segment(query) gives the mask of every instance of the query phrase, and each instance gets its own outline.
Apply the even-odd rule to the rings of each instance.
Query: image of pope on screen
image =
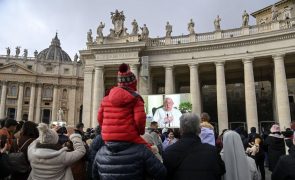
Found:
[[[163,105],[164,106],[158,109],[157,109],[153,117],[153,121],[159,122],[158,123],[159,127],[162,128],[179,128],[180,126],[180,120],[179,120],[182,114],[179,110],[173,107],[174,103],[172,99],[170,98],[165,98]]]

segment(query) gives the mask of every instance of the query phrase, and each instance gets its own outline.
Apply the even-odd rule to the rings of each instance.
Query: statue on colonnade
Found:
[[[9,47],[6,48],[7,52],[7,56],[10,56],[10,53],[11,51]]]
[[[171,37],[172,29],[172,25],[169,24],[169,22],[167,22],[166,26],[165,30],[166,28],[166,37]]]
[[[144,40],[148,39],[149,33],[149,31],[145,23],[144,26],[140,28],[142,30],[141,39]]]
[[[247,27],[249,22],[249,15],[246,11],[245,9],[244,12],[242,16],[243,24],[242,22],[242,27]]]
[[[88,43],[92,43],[93,41],[92,35],[92,31],[90,28],[89,31],[87,33],[87,41]]]
[[[103,28],[105,27],[105,23],[104,25],[101,21],[100,24],[97,29],[97,36],[99,37],[103,37]],[[92,33],[92,32],[91,31],[91,33]]]
[[[190,19],[190,22],[188,24],[188,28],[189,34],[195,34],[195,29],[194,31],[195,23],[194,24],[193,19]]]
[[[138,24],[136,20],[134,19],[132,23],[131,24],[133,28],[132,31],[131,35],[137,35],[138,33]]]
[[[116,8],[116,11],[115,12],[111,12],[111,15],[112,23],[114,26],[114,33],[116,37],[121,37],[123,35],[124,29],[124,25],[125,17],[122,10],[120,13]]]
[[[214,21],[214,26],[216,31],[220,31],[221,30],[220,23],[221,19],[218,14],[216,18]]]

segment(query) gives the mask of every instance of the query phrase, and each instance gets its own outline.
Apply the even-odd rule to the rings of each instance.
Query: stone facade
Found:
[[[22,120],[30,120],[37,123],[42,122],[50,123],[57,120],[58,109],[62,108],[64,115],[64,119],[68,124],[73,125],[79,121],[80,109],[82,105],[83,89],[83,67],[82,62],[72,61],[68,54],[63,51],[60,46],[60,42],[57,35],[52,40],[50,47],[38,53],[34,53],[36,57],[27,57],[25,53],[23,56],[16,56],[9,54],[0,56],[0,103],[0,119],[6,117],[14,118],[19,121]]]
[[[131,69],[139,79],[139,92],[144,95],[157,94],[191,93],[192,111],[198,114],[205,110],[213,116],[212,120],[220,131],[225,128],[234,127],[233,123],[247,124],[248,129],[253,126],[258,128],[264,121],[279,122],[282,129],[288,128],[291,120],[295,115],[292,109],[294,103],[295,53],[295,25],[291,25],[295,20],[291,18],[286,20],[268,22],[257,25],[225,30],[220,30],[207,33],[192,33],[180,36],[165,36],[158,38],[143,38],[137,34],[132,34],[120,37],[107,36],[98,38],[95,42],[86,42],[87,49],[80,51],[81,58],[85,65],[84,79],[83,112],[83,121],[87,127],[94,127],[97,123],[97,110],[105,91],[115,85],[118,67],[122,62],[130,64]]]

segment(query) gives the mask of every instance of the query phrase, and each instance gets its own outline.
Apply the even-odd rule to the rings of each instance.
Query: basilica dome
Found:
[[[51,44],[49,47],[41,51],[37,56],[38,59],[45,60],[52,60],[62,62],[71,62],[71,59],[67,53],[63,50],[62,49],[60,45],[60,40],[59,40],[56,32],[56,36],[52,39]]]

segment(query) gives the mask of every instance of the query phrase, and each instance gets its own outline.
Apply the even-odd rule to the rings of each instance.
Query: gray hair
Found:
[[[193,133],[194,135],[195,133],[199,134],[200,130],[200,119],[198,115],[191,113],[184,113],[180,118],[180,132],[183,134]]]

